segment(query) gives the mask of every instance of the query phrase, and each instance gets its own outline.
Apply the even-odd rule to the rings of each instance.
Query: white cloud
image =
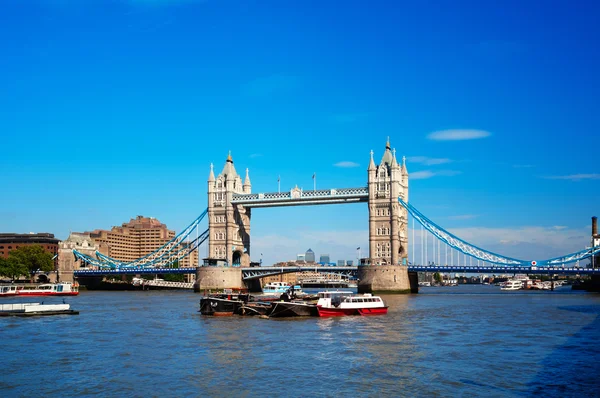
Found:
[[[358,163],[350,161],[340,161],[342,162],[335,163],[334,166],[336,167],[347,168],[351,168],[358,167],[359,165]]]
[[[412,157],[407,157],[407,161],[411,163],[417,163],[427,165],[427,166],[432,165],[436,165],[449,163],[454,162],[450,159],[446,158],[432,158],[421,156],[414,156]]]
[[[428,170],[420,171],[409,173],[409,178],[412,180],[427,179],[438,176],[454,176],[462,173],[460,171],[452,170],[444,170],[434,171]]]
[[[254,154],[250,154],[249,157],[252,158],[256,158],[264,156],[260,153],[252,153]]]
[[[448,141],[467,140],[478,139],[487,137],[491,135],[491,133],[483,130],[465,129],[452,129],[448,130],[437,131],[429,134],[427,138],[431,140],[442,141]]]
[[[589,180],[600,179],[600,174],[571,174],[573,175],[555,176],[551,176],[543,177],[547,179],[552,179],[567,180],[574,181]]]

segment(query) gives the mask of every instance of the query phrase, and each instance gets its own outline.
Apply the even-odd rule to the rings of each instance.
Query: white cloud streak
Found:
[[[358,163],[350,161],[341,161],[339,162],[334,164],[335,167],[346,168],[352,168],[360,166]]]
[[[491,136],[491,133],[483,130],[465,129],[452,129],[448,130],[445,130],[433,132],[426,137],[431,140],[440,141],[451,141],[468,140],[479,139]]]
[[[555,176],[551,176],[543,177],[547,179],[567,180],[574,181],[589,180],[593,180],[600,179],[600,174],[571,174],[573,175]]]
[[[420,171],[409,173],[409,178],[412,180],[427,179],[438,176],[455,176],[461,174],[461,172],[456,170],[442,170],[436,171],[428,170]]]
[[[411,163],[415,163],[427,165],[427,166],[445,164],[453,162],[451,159],[445,158],[433,158],[421,156],[414,156],[412,157],[407,157],[407,162]]]

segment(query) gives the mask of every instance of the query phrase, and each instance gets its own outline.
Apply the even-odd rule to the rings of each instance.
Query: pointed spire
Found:
[[[370,153],[370,160],[368,168],[368,170],[375,170],[375,165],[373,156],[374,154],[373,150],[371,150]]]
[[[396,167],[398,166],[398,163],[396,157],[396,150],[395,147],[392,151],[392,161],[391,166]]]
[[[391,146],[390,148],[389,136],[388,139],[386,143],[386,148],[384,152],[384,154],[380,163],[381,165],[386,164],[389,166],[391,166],[393,158],[392,160]]]
[[[246,168],[246,175],[245,177],[244,186],[250,186],[251,184],[249,176],[249,170],[250,169]]]
[[[403,174],[408,174],[406,164],[406,156],[403,156],[402,159],[402,167],[401,169]]]
[[[213,163],[211,163],[210,166],[209,182],[214,181],[215,181],[215,178],[213,168]]]
[[[227,161],[228,162],[233,163],[232,157],[231,155],[231,151],[230,149],[228,154]]]

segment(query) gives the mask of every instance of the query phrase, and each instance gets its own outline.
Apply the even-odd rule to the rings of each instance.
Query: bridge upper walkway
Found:
[[[368,202],[368,187],[360,187],[358,188],[327,189],[317,190],[303,190],[295,188],[288,192],[261,193],[245,194],[233,194],[231,203],[243,205],[245,207],[267,207],[329,204],[359,202]]]

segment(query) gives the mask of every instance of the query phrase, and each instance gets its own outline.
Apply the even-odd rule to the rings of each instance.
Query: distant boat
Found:
[[[520,280],[510,280],[505,282],[504,286],[501,287],[501,290],[510,291],[518,290],[522,289],[524,283]]]
[[[288,283],[284,282],[271,282],[263,286],[263,293],[269,295],[280,295],[287,292],[292,289],[295,294],[302,294],[302,289],[300,285],[292,285]]]
[[[29,286],[21,287],[17,289],[17,296],[25,296],[29,297],[42,296],[75,296],[79,294],[79,283],[61,282],[59,283],[53,283],[43,284],[36,286]]]

